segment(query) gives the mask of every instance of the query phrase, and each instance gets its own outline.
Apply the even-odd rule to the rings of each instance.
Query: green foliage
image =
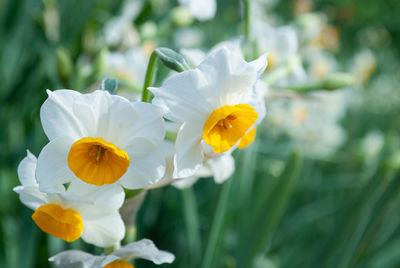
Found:
[[[216,185],[211,178],[201,180],[192,188],[181,191],[170,186],[149,191],[138,215],[137,237],[153,239],[159,248],[174,252],[177,258],[173,264],[160,267],[270,267],[332,267],[400,267],[400,217],[399,208],[400,177],[397,166],[390,161],[399,149],[400,103],[397,95],[399,82],[399,4],[394,0],[384,3],[377,1],[324,0],[314,2],[318,11],[326,12],[341,32],[341,50],[336,53],[342,67],[348,65],[351,54],[364,47],[374,48],[379,58],[376,76],[385,74],[391,83],[377,89],[373,82],[360,90],[360,101],[348,113],[342,123],[347,132],[347,143],[329,158],[323,160],[291,153],[293,148],[285,136],[276,138],[264,127],[251,147],[236,154],[236,173],[222,185]],[[94,42],[90,37],[96,36],[106,21],[121,12],[122,1],[104,0],[67,1],[3,0],[0,4],[0,114],[0,197],[0,267],[15,268],[51,267],[47,260],[49,256],[65,249],[78,248],[101,255],[101,250],[79,241],[69,244],[43,234],[31,221],[31,211],[21,205],[12,188],[19,184],[16,172],[19,161],[25,156],[27,147],[37,156],[47,141],[40,125],[39,108],[46,98],[45,89],[72,88],[81,91],[97,88],[102,76],[102,60],[104,44]],[[200,46],[209,48],[217,42],[238,34],[241,20],[238,1],[219,1],[217,18],[210,22],[194,22],[205,37]],[[157,33],[157,45],[175,47],[171,32],[180,29],[169,22],[164,9],[153,8],[161,1],[148,1],[132,25],[139,27],[150,19],[162,30]],[[361,148],[362,139],[368,131],[377,129],[383,134],[385,147],[368,161]],[[156,50],[158,57],[171,68],[177,71],[186,70],[188,66],[184,58],[170,49],[162,48]],[[55,35],[47,28],[44,13],[53,8],[59,11],[59,36]],[[276,11],[284,18],[293,18],[292,1],[280,1]],[[377,27],[385,30],[381,43],[374,43],[364,31]],[[103,80],[102,88],[114,94],[117,88],[116,80]],[[80,54],[95,63],[88,75],[81,65]],[[168,70],[160,68],[160,75],[151,76],[149,81],[158,83]],[[151,263],[138,260],[134,267],[154,267]],[[333,89],[339,86],[331,81],[328,87]],[[167,8],[177,3],[168,3]]]

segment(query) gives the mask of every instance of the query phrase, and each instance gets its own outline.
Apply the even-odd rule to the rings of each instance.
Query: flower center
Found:
[[[268,63],[267,67],[265,71],[268,71],[274,68],[276,64],[276,57],[273,53],[269,53],[271,54],[268,54],[267,59]]]
[[[116,260],[110,263],[105,266],[102,267],[104,268],[134,268],[134,266],[123,260]]]
[[[32,217],[32,218],[39,228],[45,232],[53,236],[64,240],[68,242],[71,242],[76,240],[80,237],[83,230],[83,223],[82,218],[79,213],[72,209],[63,209],[60,205],[56,204],[45,204],[36,209]]]
[[[213,111],[205,123],[203,129],[203,138],[205,142],[213,147],[214,152],[219,153],[227,151],[233,146],[242,138],[245,136],[249,128],[256,122],[258,115],[253,107],[247,104],[238,104],[233,106],[227,105],[219,108]]]
[[[71,147],[68,156],[68,166],[77,177],[86,183],[99,186],[106,184],[111,184],[119,180],[128,169],[130,162],[128,154],[123,150],[117,147],[113,144],[105,141],[101,138],[97,138],[85,137],[75,142]]]
[[[293,116],[296,121],[302,124],[304,123],[307,118],[309,114],[309,111],[307,107],[296,107],[293,112]]]

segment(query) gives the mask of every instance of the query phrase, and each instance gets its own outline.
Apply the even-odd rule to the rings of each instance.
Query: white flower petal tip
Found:
[[[27,151],[27,155],[20,163],[17,170],[18,176],[20,181],[23,186],[35,186],[37,185],[35,177],[37,159],[28,149]]]
[[[40,183],[41,189],[50,192],[54,185],[69,183],[77,178],[87,183],[98,186],[115,184],[119,184],[123,177],[126,185],[135,184],[135,176],[128,176],[129,170],[134,170],[142,175],[138,178],[141,189],[152,184],[163,176],[159,174],[163,169],[164,163],[157,158],[152,159],[150,155],[156,155],[158,147],[165,135],[165,126],[160,109],[151,104],[138,102],[133,103],[123,97],[109,94],[107,91],[99,90],[86,94],[81,94],[72,90],[47,91],[49,96],[41,108],[41,118],[43,127],[50,140],[39,156],[36,175]],[[154,146],[143,147],[143,143],[150,143]],[[96,168],[92,165],[100,165],[100,168]],[[129,179],[134,182],[126,183]],[[91,160],[96,159],[96,164]],[[82,150],[88,152],[82,154]]]
[[[49,261],[53,263],[58,268],[77,268],[75,267],[84,268],[101,268],[116,260],[120,259],[113,255],[101,256],[97,256],[78,250],[68,250],[59,253],[49,258]]]
[[[258,76],[261,76],[264,72],[266,69],[268,65],[268,53],[264,53],[264,54],[260,56],[256,59],[250,62],[249,64],[253,66],[257,71]]]
[[[142,240],[128,244],[113,252],[112,254],[121,258],[122,259],[128,259],[128,260],[136,258],[144,259],[149,260],[156,264],[171,263],[175,260],[175,256],[171,253],[165,251],[159,250],[151,240],[147,239],[142,239]]]
[[[97,256],[78,250],[68,250],[57,254],[49,258],[49,261],[54,263],[59,268],[74,268],[78,267],[87,268],[100,268],[115,261],[120,260],[126,261],[128,262],[134,259],[145,259],[151,261],[156,264],[172,263],[176,257],[172,254],[158,249],[151,240],[143,239],[142,240],[128,244],[116,250],[109,255],[103,256]]]
[[[205,21],[214,18],[217,8],[216,0],[179,0],[179,4],[186,6],[192,16],[201,21]]]

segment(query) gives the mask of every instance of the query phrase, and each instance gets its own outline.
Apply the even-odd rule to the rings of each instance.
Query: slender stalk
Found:
[[[189,267],[197,267],[199,263],[201,254],[201,242],[199,224],[198,210],[193,188],[190,187],[182,190],[183,204],[183,210],[188,241],[190,258],[190,263]]]
[[[150,92],[148,89],[149,85],[150,87],[152,83],[153,82],[156,64],[157,57],[158,57],[155,51],[153,51],[150,57],[149,62],[147,68],[142,94],[142,101],[145,102],[150,102],[151,100],[150,96]]]
[[[244,8],[244,24],[245,22],[244,29],[244,35],[246,39],[246,41],[248,41],[250,37],[250,0],[243,0]]]
[[[201,268],[206,268],[215,267],[214,263],[215,253],[217,249],[218,244],[223,234],[223,226],[225,219],[228,207],[229,193],[232,185],[233,179],[227,180],[222,187],[222,189],[214,216],[210,233],[207,243],[206,250]]]

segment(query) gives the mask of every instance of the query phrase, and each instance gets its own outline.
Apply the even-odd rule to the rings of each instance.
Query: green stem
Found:
[[[204,259],[201,267],[206,268],[215,267],[214,262],[215,254],[218,245],[223,235],[223,226],[227,212],[229,197],[230,190],[232,185],[233,179],[227,180],[222,187],[222,189],[214,216],[210,233],[207,243]]]
[[[291,90],[300,93],[304,93],[317,90],[326,90],[331,91],[351,86],[354,84],[354,78],[351,74],[345,73],[335,73],[333,74],[321,81],[316,81],[303,84],[299,85],[288,85],[284,87],[284,89]]]
[[[147,68],[142,94],[142,101],[145,102],[150,102],[151,100],[150,96],[150,92],[148,89],[149,85],[150,87],[153,81],[155,70],[157,57],[158,57],[154,50],[150,57],[149,62]]]
[[[244,8],[244,18],[245,22],[244,29],[244,35],[247,41],[249,40],[250,34],[250,0],[243,0]]]
[[[201,251],[201,242],[199,224],[198,210],[193,188],[190,187],[182,190],[183,204],[183,209],[188,240],[190,259],[190,263],[189,267],[197,267],[199,263]]]

